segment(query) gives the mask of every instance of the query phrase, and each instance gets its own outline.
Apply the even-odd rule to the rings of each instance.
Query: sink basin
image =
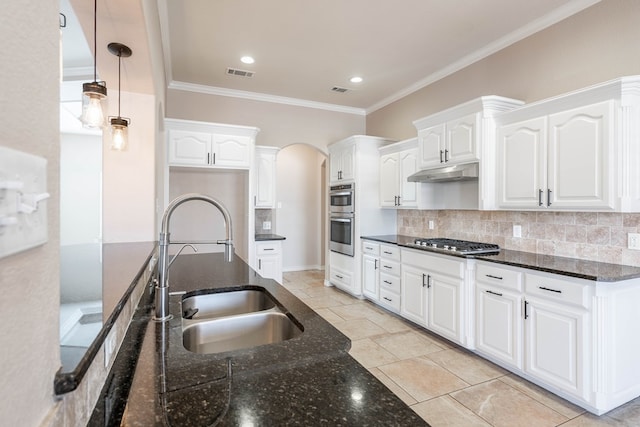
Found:
[[[203,321],[188,325],[183,330],[183,344],[186,349],[195,353],[206,354],[236,350],[280,342],[294,338],[302,333],[301,329],[290,319],[285,314],[274,311],[266,311]],[[216,296],[225,294],[212,294]]]
[[[236,291],[198,295],[185,298],[182,302],[182,308],[183,318],[188,319],[209,319],[268,310],[274,308],[276,305],[273,299],[265,292],[257,290],[241,290]]]

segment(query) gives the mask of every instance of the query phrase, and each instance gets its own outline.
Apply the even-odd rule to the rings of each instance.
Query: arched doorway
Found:
[[[327,208],[326,203],[326,173],[327,155],[314,147],[303,143],[297,143],[285,147],[278,152],[276,172],[277,178],[277,195],[276,228],[280,234],[287,238],[283,243],[283,271],[294,271],[324,268],[326,239],[325,234]]]

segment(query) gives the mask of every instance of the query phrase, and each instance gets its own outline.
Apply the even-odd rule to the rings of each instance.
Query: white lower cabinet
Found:
[[[466,260],[458,260],[453,257],[444,256],[406,249],[402,249],[401,254],[402,261],[401,290],[401,315],[414,322],[427,328],[440,335],[464,346],[468,345],[464,332],[464,328],[467,311],[464,304]]]
[[[476,270],[476,284],[475,288],[476,310],[476,316],[475,345],[478,352],[515,369],[522,369],[522,324],[523,320],[522,311],[523,300],[522,291],[522,273],[493,265],[478,263]]]
[[[588,388],[590,381],[589,314],[592,286],[578,279],[572,280],[549,274],[531,272],[524,269],[501,267],[491,263],[478,262],[476,270],[476,352],[554,391],[564,393],[566,398],[572,396],[583,402],[589,402]]]
[[[274,241],[262,241],[256,242],[255,248],[256,252],[256,271],[264,278],[268,278],[273,279],[282,284],[282,246],[280,241]]]
[[[379,272],[378,268],[379,264],[379,244],[367,241],[362,241],[362,248],[363,253],[362,260],[362,271],[363,292],[364,296],[373,301],[378,301],[379,297]]]

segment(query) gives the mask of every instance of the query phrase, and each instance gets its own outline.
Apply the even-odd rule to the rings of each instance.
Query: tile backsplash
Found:
[[[274,210],[268,209],[255,209],[255,234],[268,234],[275,233],[275,219]],[[271,230],[263,230],[263,222],[270,221],[272,225]]]
[[[640,250],[627,249],[627,233],[640,233],[640,213],[547,212],[500,211],[435,210],[398,210],[397,229],[398,234],[425,237],[442,237],[494,243],[506,249],[620,264],[640,266]],[[521,225],[521,238],[513,237],[513,225]],[[429,230],[429,220],[434,221],[434,230]]]

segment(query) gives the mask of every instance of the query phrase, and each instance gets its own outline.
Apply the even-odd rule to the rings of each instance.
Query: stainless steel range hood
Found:
[[[413,182],[429,182],[433,183],[442,182],[463,181],[470,180],[477,180],[479,173],[479,163],[469,163],[467,164],[463,164],[419,171],[408,177],[406,181]]]

